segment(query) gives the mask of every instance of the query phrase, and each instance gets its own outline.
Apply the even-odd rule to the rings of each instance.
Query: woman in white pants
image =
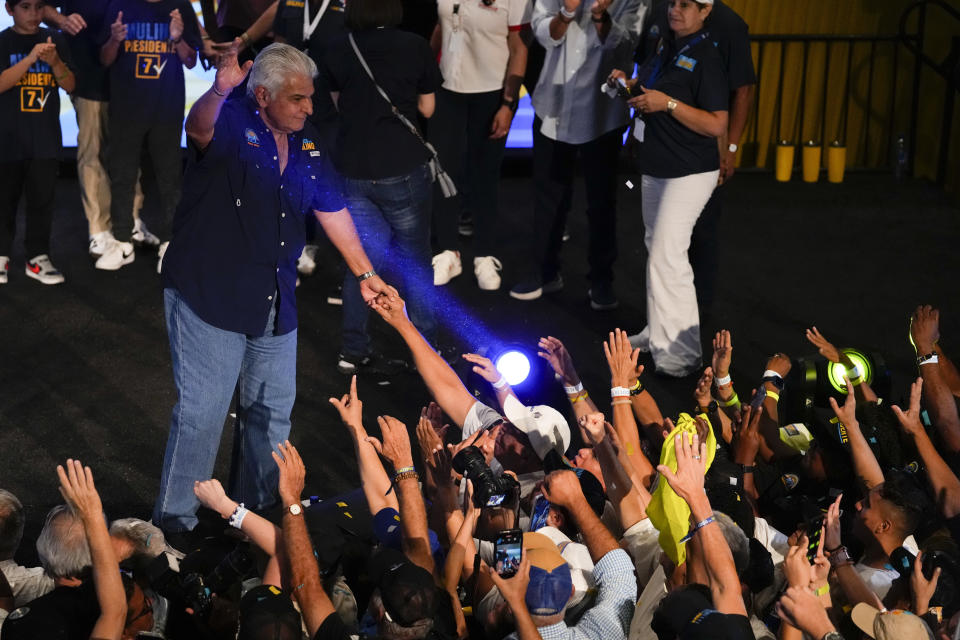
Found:
[[[687,253],[693,228],[719,179],[719,157],[716,139],[727,130],[728,91],[723,64],[704,22],[712,9],[713,1],[670,0],[667,14],[669,29],[663,30],[654,54],[641,65],[635,78],[627,80],[621,71],[613,71],[611,83],[623,78],[633,97],[628,102],[637,112],[633,135],[640,141],[639,166],[642,176],[642,203],[648,261],[646,275],[647,299],[647,328],[630,339],[634,346],[651,352],[658,372],[680,378],[698,369],[701,363],[699,316],[692,270]]]

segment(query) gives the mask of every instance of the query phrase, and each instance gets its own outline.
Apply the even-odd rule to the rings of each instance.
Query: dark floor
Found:
[[[54,467],[70,455],[92,465],[109,516],[148,516],[159,476],[170,411],[175,401],[154,256],[140,252],[135,263],[115,273],[97,272],[86,253],[87,234],[75,180],[61,179],[58,188],[52,257],[68,278],[64,285],[46,288],[22,275],[22,248],[14,251],[10,283],[0,288],[0,485],[18,495],[27,507],[32,532],[38,528],[47,509],[60,500]],[[943,343],[948,350],[958,344],[960,308],[955,285],[960,269],[956,241],[960,236],[960,213],[940,191],[923,183],[896,184],[888,174],[852,174],[843,185],[776,184],[768,173],[739,174],[729,188],[726,216],[720,237],[719,301],[705,322],[704,338],[722,326],[733,330],[735,376],[754,378],[762,371],[765,356],[778,350],[794,355],[813,354],[802,333],[813,323],[840,346],[852,345],[880,350],[890,365],[910,375],[912,351],[906,340],[908,313],[919,303],[933,303],[943,309]],[[507,297],[520,247],[511,233],[532,202],[529,178],[506,178],[502,185],[504,288],[496,293],[479,292],[472,275],[469,241],[465,243],[465,273],[448,287],[448,302],[442,306],[443,321],[453,335],[475,349],[498,340],[533,346],[540,335],[551,334],[566,341],[590,390],[603,399],[608,379],[600,341],[616,325],[634,332],[644,325],[644,259],[639,190],[621,186],[618,240],[620,247],[616,286],[622,305],[615,312],[597,313],[589,309],[586,297],[585,223],[581,195],[577,197],[565,252],[564,291],[528,304]],[[325,303],[335,279],[332,258],[299,288],[300,339],[297,405],[294,409],[292,439],[305,455],[310,493],[328,496],[358,483],[352,450],[327,397],[344,392],[348,381],[335,370],[341,308]],[[360,390],[371,431],[377,430],[372,416],[388,412],[411,424],[428,395],[416,375],[402,375],[390,380],[360,378]],[[689,406],[694,380],[674,381],[650,376],[646,383],[669,413]],[[402,347],[379,318],[371,322],[379,347],[392,355],[405,355]],[[226,428],[216,475],[226,479],[231,429]]]

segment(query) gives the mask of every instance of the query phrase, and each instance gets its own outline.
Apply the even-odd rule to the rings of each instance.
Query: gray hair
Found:
[[[48,513],[44,526],[37,540],[36,545],[40,561],[47,574],[54,578],[73,578],[80,577],[92,562],[83,524],[67,505],[58,505]]]
[[[750,559],[750,554],[749,541],[746,535],[740,527],[725,513],[718,511],[714,511],[714,516],[732,553],[735,566],[738,575],[742,575],[749,565]]]
[[[153,524],[137,518],[125,518],[112,521],[109,528],[110,535],[115,538],[122,538],[130,542],[133,548],[133,554],[154,558],[164,551],[166,542],[162,531]]]
[[[426,637],[434,626],[434,620],[429,618],[419,620],[409,627],[404,627],[393,621],[388,619],[384,614],[378,623],[378,636],[390,640],[420,640]],[[369,607],[375,610],[382,609],[385,614],[386,612],[379,589],[377,589],[371,596]]]
[[[0,559],[12,556],[21,542],[25,524],[25,516],[22,504],[16,496],[8,491],[0,489]]]
[[[318,71],[316,64],[309,56],[292,46],[280,43],[274,43],[262,49],[256,57],[247,82],[247,95],[252,98],[257,87],[263,86],[271,96],[276,96],[291,76],[300,75],[306,76],[312,79],[317,77]]]

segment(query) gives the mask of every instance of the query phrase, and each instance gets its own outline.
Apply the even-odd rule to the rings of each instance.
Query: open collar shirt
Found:
[[[591,19],[589,0],[584,0],[576,10],[576,17],[570,22],[564,35],[558,41],[551,38],[549,25],[562,6],[562,0],[536,0],[531,25],[536,38],[546,50],[543,68],[532,98],[535,113],[542,120],[541,133],[552,140],[581,145],[629,123],[629,114],[626,101],[619,97],[611,98],[601,92],[601,86],[615,68],[629,73],[633,66],[633,52],[639,40],[643,21],[651,0],[613,0],[608,9],[611,22],[607,37],[602,43]]]
[[[174,219],[173,236],[163,260],[163,286],[176,289],[202,321],[221,329],[259,337],[272,330],[266,327],[272,306],[277,309],[275,335],[287,334],[297,328],[295,289],[297,260],[305,244],[304,218],[316,211],[339,212],[345,208],[336,173],[311,128],[287,135],[288,155],[285,170],[280,174],[277,145],[252,99],[247,97],[226,101],[219,115],[211,143],[201,151],[192,146],[180,203]]]

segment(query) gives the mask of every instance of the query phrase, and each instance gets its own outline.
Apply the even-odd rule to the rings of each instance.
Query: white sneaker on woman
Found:
[[[134,245],[129,242],[121,242],[114,240],[95,264],[96,269],[114,271],[119,269],[123,266],[132,263],[135,258]]]
[[[483,290],[496,290],[500,288],[501,284],[501,279],[500,272],[502,268],[502,264],[498,259],[493,256],[484,256],[474,258],[474,270],[477,280],[479,288]]]
[[[446,250],[433,257],[432,262],[434,273],[434,286],[440,286],[445,285],[453,278],[462,273],[462,265],[460,257],[458,253],[451,250]]]

